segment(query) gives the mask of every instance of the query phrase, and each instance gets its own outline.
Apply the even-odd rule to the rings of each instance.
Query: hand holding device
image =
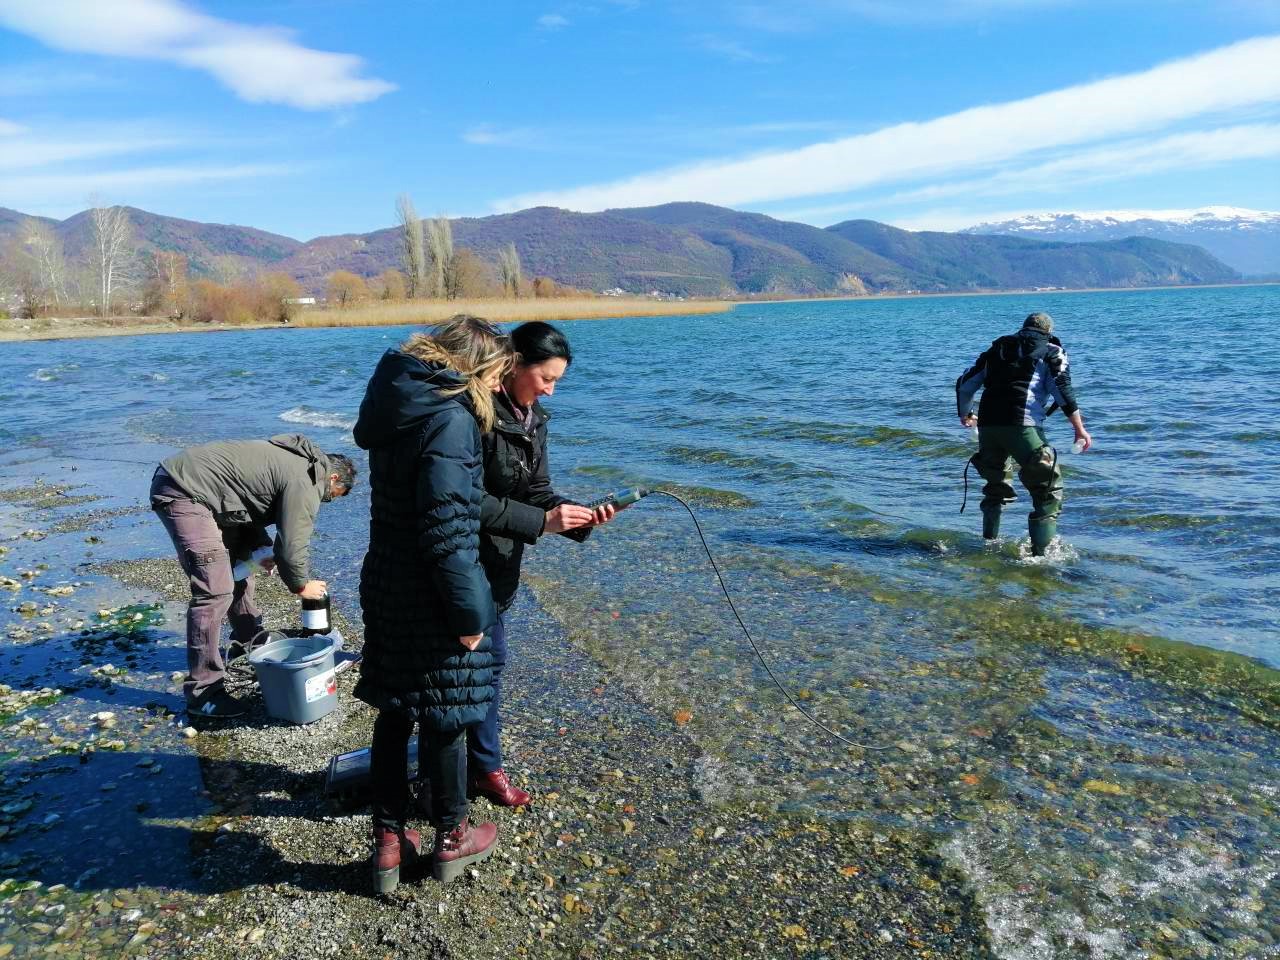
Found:
[[[582,505],[570,503],[564,503],[546,512],[543,533],[560,533],[592,523],[594,519],[591,509]]]

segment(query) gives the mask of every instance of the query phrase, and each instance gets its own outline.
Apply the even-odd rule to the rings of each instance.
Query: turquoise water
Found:
[[[1280,514],[1270,483],[1280,474],[1279,348],[1272,334],[1280,287],[745,305],[724,316],[566,322],[577,359],[550,406],[556,486],[583,499],[634,482],[668,487],[693,501],[745,618],[789,689],[827,724],[868,749],[849,749],[810,727],[781,701],[727,612],[686,514],[664,498],[646,499],[581,546],[553,537],[538,546],[527,569],[540,599],[606,667],[654,705],[680,715],[705,751],[700,787],[706,798],[753,801],[916,828],[936,834],[941,854],[971,878],[1004,957],[1280,957],[1280,764],[1275,720],[1280,652],[1276,628]],[[76,458],[88,482],[123,502],[145,496],[147,463],[173,445],[299,429],[346,453],[357,404],[377,355],[404,337],[403,329],[256,332],[8,345],[0,353],[1,445],[35,461]],[[1055,315],[1096,449],[1071,457],[1069,425],[1055,417],[1046,429],[1063,452],[1067,496],[1059,541],[1043,561],[1025,555],[1025,497],[1008,511],[1003,543],[981,542],[971,473],[970,509],[960,517],[961,475],[971,447],[954,414],[953,381],[979,351],[1035,308]],[[315,548],[317,570],[352,607],[367,506],[356,495],[322,510]]]

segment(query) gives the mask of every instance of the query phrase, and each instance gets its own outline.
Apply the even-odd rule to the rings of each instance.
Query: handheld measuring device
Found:
[[[644,488],[633,488],[615,492],[588,502],[584,506],[592,511],[607,505],[611,505],[620,508],[634,503],[651,493],[651,490]]]

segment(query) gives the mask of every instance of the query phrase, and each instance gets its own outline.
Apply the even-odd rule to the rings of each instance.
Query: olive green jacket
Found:
[[[329,460],[311,440],[301,435],[279,435],[267,440],[220,441],[189,448],[162,462],[161,466],[192,499],[210,508],[219,527],[250,525],[260,530],[259,544],[270,543],[264,527],[275,524],[274,550],[277,569],[284,583],[296,593],[309,581],[309,545],[318,508],[328,497]]]

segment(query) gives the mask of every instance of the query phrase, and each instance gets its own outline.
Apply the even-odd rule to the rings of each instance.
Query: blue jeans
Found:
[[[507,645],[503,620],[500,615],[491,631],[493,666],[493,682],[494,694],[483,722],[467,728],[468,770],[472,776],[494,772],[503,766],[500,739],[499,711],[501,696],[501,676],[507,660]]]

